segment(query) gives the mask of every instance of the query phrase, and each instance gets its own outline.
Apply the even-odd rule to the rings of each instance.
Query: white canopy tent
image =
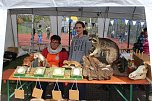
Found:
[[[144,20],[145,18],[145,12],[144,7],[138,7],[134,6],[128,7],[121,8],[123,7],[113,7],[108,6],[104,7],[59,7],[43,8],[27,8],[13,9],[9,10],[12,11],[9,13],[14,14],[32,14],[45,15],[49,16],[48,15],[54,16],[58,15],[56,16],[74,16],[89,17],[93,17],[110,18],[123,18],[136,20],[141,19],[139,20]]]
[[[16,18],[16,14],[34,14],[43,15],[58,16],[62,16],[62,15],[66,16],[70,16],[75,15],[73,16],[89,17],[110,18],[123,18],[135,20],[146,20],[148,31],[148,36],[150,46],[150,50],[152,50],[152,40],[149,40],[152,38],[152,34],[149,34],[150,33],[152,33],[152,29],[149,27],[152,26],[151,20],[152,12],[152,1],[150,0],[107,0],[109,1],[101,0],[51,0],[45,0],[41,1],[35,0],[1,0],[0,3],[0,28],[1,34],[0,41],[0,45],[2,49],[0,53],[0,67],[2,67],[3,61],[4,46],[8,43],[13,43],[10,45],[15,46],[17,46],[17,26],[15,21],[14,21]],[[152,52],[150,52],[150,56],[151,62],[152,64]],[[0,78],[2,78],[2,70],[0,73]]]
[[[16,15],[19,14],[29,14],[36,15],[51,16],[51,25],[53,25],[53,26],[52,30],[54,34],[57,33],[56,31],[60,32],[61,26],[61,18],[60,16],[72,16],[86,17],[90,17],[95,18],[93,17],[99,18],[98,21],[98,33],[101,38],[103,35],[103,31],[106,31],[107,33],[109,23],[109,19],[120,18],[122,18],[134,20],[139,20],[141,21],[146,19],[145,16],[145,10],[143,6],[141,7],[132,6],[130,7],[113,7],[107,6],[105,7],[60,7],[34,8],[25,8],[9,9],[8,12],[7,25],[6,34],[7,32],[6,37],[7,39],[5,42],[5,48],[12,46],[18,46],[17,35],[17,26]],[[59,16],[60,17],[57,17],[55,16]],[[7,40],[10,40],[11,41],[7,41]],[[57,18],[59,19],[57,20],[56,18]],[[58,27],[58,31],[57,29]],[[57,26],[58,25],[60,26]]]

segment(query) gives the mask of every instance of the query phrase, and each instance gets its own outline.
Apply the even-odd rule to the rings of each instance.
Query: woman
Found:
[[[84,35],[85,25],[83,22],[79,21],[77,23],[76,21],[75,27],[77,34],[77,36],[73,37],[71,45],[70,50],[69,60],[73,60],[81,63],[82,65],[83,61],[82,58],[84,55],[88,55],[89,54],[89,50],[91,47],[91,42],[90,44],[89,39],[87,35]]]
[[[90,41],[89,43],[89,39],[87,35],[84,35],[85,25],[83,22],[79,21],[77,23],[76,21],[75,27],[77,34],[77,36],[73,37],[71,45],[70,50],[69,60],[73,60],[78,62],[82,64],[83,62],[82,58],[84,55],[88,55],[89,53],[89,49],[91,49],[91,46],[92,48]],[[85,90],[86,88],[85,86],[87,85],[83,84],[79,84],[78,87],[80,94],[79,93],[79,98],[80,100],[84,100],[85,98],[85,92],[86,94]],[[77,88],[72,88],[75,89]]]

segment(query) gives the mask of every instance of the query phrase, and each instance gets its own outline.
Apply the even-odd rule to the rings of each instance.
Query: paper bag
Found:
[[[53,90],[52,93],[52,99],[55,100],[61,100],[62,98],[62,96],[61,91],[57,91]]]
[[[24,90],[15,89],[15,98],[22,99],[24,99]]]
[[[39,89],[35,87],[33,90],[32,97],[39,98],[43,97],[42,96],[43,90]]]
[[[69,99],[72,100],[79,100],[79,90],[69,90]]]

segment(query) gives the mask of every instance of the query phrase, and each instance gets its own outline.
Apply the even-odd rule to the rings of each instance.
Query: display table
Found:
[[[122,77],[112,76],[111,80],[100,80],[102,81],[96,80],[88,81],[87,79],[79,80],[77,80],[77,83],[93,84],[109,84],[111,85],[116,84],[120,85],[121,84],[129,84],[130,86],[130,96],[129,101],[132,101],[133,93],[133,85],[136,84],[148,84],[150,83],[146,80],[131,80],[127,77]],[[33,81],[37,81],[37,79],[33,78],[15,78],[14,79],[13,74],[15,70],[16,69],[10,69],[6,70],[3,72],[2,79],[5,82],[7,82],[7,91],[8,97],[7,101],[10,101],[10,95],[9,91],[10,85],[9,81],[16,81],[20,79],[21,81],[25,81],[29,82]],[[56,80],[54,79],[41,79],[43,78],[39,79],[39,81],[44,82],[56,82]],[[76,81],[72,80],[58,80],[58,82],[65,82],[72,83]],[[148,95],[147,96],[148,98]]]

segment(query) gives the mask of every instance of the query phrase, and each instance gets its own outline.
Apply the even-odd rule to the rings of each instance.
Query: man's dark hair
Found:
[[[50,39],[51,41],[54,40],[58,40],[60,44],[61,42],[61,37],[57,35],[53,35],[53,37],[52,35]]]

